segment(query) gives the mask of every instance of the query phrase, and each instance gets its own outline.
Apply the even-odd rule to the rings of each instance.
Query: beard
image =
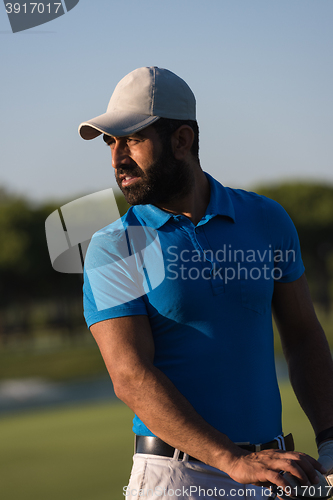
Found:
[[[149,167],[145,172],[137,165],[120,167],[115,172],[116,181],[126,200],[130,205],[147,204],[158,204],[169,203],[186,195],[189,193],[194,183],[194,177],[192,167],[185,161],[175,159],[171,147],[165,145],[160,155]],[[141,178],[135,184],[123,188],[118,176],[122,174],[126,174]]]

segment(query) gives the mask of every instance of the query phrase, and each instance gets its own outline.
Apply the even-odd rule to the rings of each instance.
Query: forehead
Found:
[[[129,135],[123,136],[113,136],[105,134],[103,136],[103,140],[108,144],[113,143],[116,139],[119,140],[123,139],[124,140],[130,139],[130,138],[142,140],[149,139],[155,142],[159,140],[159,136],[157,132],[154,127],[151,125],[144,129]]]

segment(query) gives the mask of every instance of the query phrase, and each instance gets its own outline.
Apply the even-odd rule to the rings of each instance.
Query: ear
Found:
[[[182,125],[172,134],[171,138],[171,142],[173,153],[175,158],[179,160],[183,160],[187,158],[190,153],[194,138],[194,132],[190,126],[186,125]]]

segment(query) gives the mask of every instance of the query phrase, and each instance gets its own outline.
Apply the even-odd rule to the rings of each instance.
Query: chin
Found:
[[[153,203],[153,202],[149,196],[144,196],[122,191],[127,202],[129,204],[133,206],[136,205],[150,204]]]

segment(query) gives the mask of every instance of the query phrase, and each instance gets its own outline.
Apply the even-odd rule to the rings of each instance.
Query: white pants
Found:
[[[243,485],[232,480],[227,474],[200,462],[188,461],[185,454],[183,460],[146,454],[135,454],[133,458],[133,466],[128,486],[123,488],[124,498],[128,500],[146,499],[155,500],[209,500],[213,499],[236,500],[241,499],[266,500],[271,493],[269,489],[251,485]]]

